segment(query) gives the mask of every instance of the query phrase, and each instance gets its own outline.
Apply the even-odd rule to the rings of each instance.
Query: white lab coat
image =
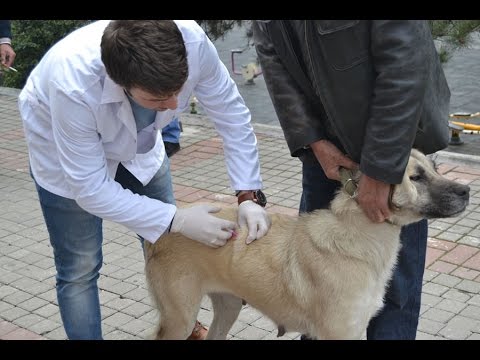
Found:
[[[232,189],[256,189],[262,186],[260,173],[256,138],[250,123],[251,116],[226,68],[220,60],[214,46],[196,22],[188,20],[177,20],[177,24],[182,32],[188,56],[189,76],[178,97],[179,108],[157,113],[155,123],[142,132],[142,143],[154,144],[151,149],[143,153],[137,153],[137,137],[136,126],[129,102],[122,88],[115,84],[107,75],[100,54],[100,40],[108,21],[98,21],[75,31],[51,48],[32,72],[19,97],[19,107],[24,126],[32,172],[39,185],[51,192],[64,197],[74,199],[85,210],[102,218],[122,224],[151,242],[155,242],[170,224],[176,210],[175,206],[135,194],[122,188],[114,179],[117,167],[120,162],[144,184],[148,183],[160,167],[166,155],[160,130],[175,117],[188,108],[190,98],[194,93],[223,140],[226,163]]]

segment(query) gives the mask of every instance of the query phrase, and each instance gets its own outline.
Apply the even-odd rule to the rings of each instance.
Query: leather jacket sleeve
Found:
[[[0,38],[12,38],[11,27],[11,25],[10,20],[0,20]]]
[[[279,55],[273,45],[270,37],[269,30],[259,21],[253,21],[252,27],[253,31],[255,46],[266,84],[281,126],[284,131],[285,138],[292,156],[300,156],[305,148],[310,144],[321,139],[325,138],[324,127],[321,116],[311,105],[310,101],[301,90],[296,82],[286,69]]]
[[[373,177],[391,183],[399,183],[407,163],[409,154],[415,139],[426,96],[427,85],[431,64],[436,54],[432,53],[432,42],[428,25],[426,21],[374,20],[371,24],[371,54],[375,72],[371,97],[370,116],[367,120],[361,155],[361,170]]]

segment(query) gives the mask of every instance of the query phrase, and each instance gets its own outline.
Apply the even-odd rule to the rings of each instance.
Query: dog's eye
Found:
[[[421,176],[419,175],[412,175],[411,177],[410,175],[410,180],[413,181],[419,181],[421,180]]]

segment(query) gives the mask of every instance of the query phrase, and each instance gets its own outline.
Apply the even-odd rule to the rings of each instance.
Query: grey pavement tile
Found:
[[[102,322],[105,318],[109,317],[115,313],[119,312],[117,311],[119,310],[115,309],[105,306],[101,306],[101,314]]]
[[[471,231],[470,231],[468,235],[476,237],[480,237],[480,230],[479,228],[475,228]]]
[[[5,229],[0,229],[0,241],[1,243],[1,239],[7,236],[12,234],[11,232]]]
[[[146,287],[146,282],[144,273],[139,273],[132,270],[130,270],[133,274],[131,277],[124,279],[125,282],[138,286],[142,287]],[[142,265],[142,269],[143,271],[143,267]]]
[[[62,325],[52,331],[45,333],[43,336],[51,340],[66,340],[67,338],[65,331]]]
[[[468,236],[463,236],[458,242],[459,244],[463,244],[475,247],[480,247],[480,240],[478,237]]]
[[[121,267],[129,268],[131,266],[137,264],[143,264],[143,258],[137,259],[129,257],[126,257],[122,255],[121,256],[117,261],[116,259],[116,264],[120,266]],[[141,249],[136,250],[141,254]]]
[[[480,307],[480,295],[474,295],[474,296],[470,298],[467,302],[469,304],[474,305]]]
[[[100,304],[103,305],[104,305],[109,302],[113,299],[119,298],[119,295],[115,293],[108,291],[104,289],[100,289],[99,292]]]
[[[459,220],[457,224],[458,225],[464,226],[470,229],[477,227],[479,225],[477,221],[471,219],[465,218],[463,218]]]
[[[270,334],[269,332],[259,328],[257,328],[253,326],[250,326],[234,335],[237,337],[246,340],[259,340],[265,337]]]
[[[59,313],[59,308],[58,306],[51,303],[46,303],[46,304],[34,310],[33,313],[34,313],[45,318],[49,318]]]
[[[1,318],[1,314],[6,311],[9,310],[13,309],[15,306],[11,304],[1,301],[0,302],[0,316]]]
[[[247,305],[243,307],[238,317],[238,319],[248,324],[251,324],[260,318],[262,315],[259,311],[254,308]]]
[[[116,329],[111,332],[105,335],[104,334],[104,339],[107,340],[141,340],[138,337],[130,334],[121,330]]]
[[[137,334],[137,336],[144,340],[152,340],[155,338],[155,334],[157,330],[157,326],[155,325],[150,324],[150,327],[149,327],[142,331]]]
[[[473,281],[469,280],[462,280],[460,283],[455,286],[455,288],[461,290],[474,294],[479,294],[480,292],[480,282]]]
[[[12,322],[16,325],[26,329],[29,329],[34,325],[46,319],[36,314],[28,313],[25,315],[17,318]]]
[[[433,307],[437,304],[442,301],[442,297],[438,296],[439,295],[434,295],[423,292],[422,294],[422,298],[421,300],[422,304],[429,305],[427,306]]]
[[[29,299],[17,305],[17,306],[30,312],[33,312],[38,309],[50,303],[47,302],[47,301],[37,297],[33,297]]]
[[[454,300],[456,301],[465,303],[472,297],[471,294],[465,293],[464,291],[460,291],[457,289],[450,289],[450,290],[443,294],[442,297],[448,299]],[[423,294],[422,296],[422,301],[423,299]]]
[[[4,299],[5,297],[10,295],[18,291],[18,290],[16,287],[8,285],[1,285],[0,288],[0,300]]]
[[[423,314],[422,313],[422,318],[442,323],[446,323],[447,322],[455,316],[455,313],[450,311],[446,311],[441,309],[435,308],[431,308]]]
[[[22,278],[16,280],[11,283],[11,286],[34,295],[36,295],[45,291],[48,290],[48,286],[43,284],[42,282],[37,281],[37,280],[26,277],[22,277]],[[33,287],[35,291],[31,291]]]
[[[252,325],[258,328],[263,329],[267,331],[273,332],[277,333],[278,328],[273,321],[272,321],[268,318],[264,316],[261,317],[253,322]]]
[[[103,290],[113,293],[117,293],[111,290],[115,285],[117,285],[121,283],[121,281],[108,276],[102,275],[104,276],[100,276],[98,282],[98,287]]]
[[[148,290],[147,290],[143,288],[136,288],[124,294],[123,296],[127,298],[142,302],[147,304],[151,302],[150,297]]]
[[[51,263],[54,264],[53,255],[53,250],[50,244],[48,243],[39,243],[32,245],[29,249],[30,251],[46,256],[46,257],[51,259]]]
[[[285,335],[278,337],[278,333],[275,331],[276,332],[272,332],[266,333],[268,334],[261,339],[262,340],[279,340],[279,341],[283,340],[283,341],[287,340],[291,340],[293,339]]]
[[[423,317],[419,319],[418,330],[428,334],[434,335],[438,334],[440,330],[444,328],[446,324],[436,321],[428,319],[424,319]]]
[[[33,297],[32,295],[26,292],[19,290],[16,291],[3,297],[3,301],[11,304],[17,306],[21,303]]]
[[[200,309],[197,315],[197,320],[201,322],[204,325],[208,327],[211,323],[213,319],[213,311],[208,310],[204,308],[200,308]]]
[[[480,221],[480,212],[478,212],[474,211],[474,212],[467,213],[465,216],[466,218],[476,221]]]
[[[16,271],[18,272],[18,273],[36,280],[42,281],[53,278],[56,274],[56,271],[54,267],[49,268],[47,269],[43,269],[34,265],[29,265],[27,266],[22,267]]]
[[[37,263],[45,259],[45,256],[34,252],[29,251],[29,253],[22,257],[17,260],[19,260],[28,264],[38,266]],[[49,258],[48,258],[49,260],[51,259]]]
[[[438,238],[436,239],[448,241],[455,242],[462,238],[463,235],[461,234],[456,233],[448,231],[444,231],[435,236]]]
[[[455,233],[463,235],[468,233],[471,229],[472,231],[472,227],[468,227],[457,223],[448,229],[449,232]]]
[[[446,286],[450,288],[454,287],[456,285],[462,281],[462,280],[457,277],[451,275],[445,274],[440,274],[430,282]]]
[[[104,306],[105,306],[109,307],[118,311],[120,311],[125,308],[134,304],[135,302],[134,300],[123,298],[118,297],[111,300],[105,303]]]
[[[135,319],[131,316],[120,312],[116,312],[110,316],[105,318],[103,322],[108,325],[113,327],[117,327],[121,325],[125,324]]]
[[[152,307],[139,302],[134,302],[134,303],[122,309],[122,313],[123,312],[134,317],[135,318],[139,318],[144,315],[151,311]]]
[[[53,287],[37,296],[45,300],[46,300],[51,303],[56,304],[58,305],[57,298],[56,290],[54,286]]]
[[[156,309],[152,309],[152,310],[138,318],[140,319],[150,323],[153,325],[157,325],[159,321],[159,314],[157,310]]]
[[[0,315],[0,317],[7,321],[12,322],[19,318],[29,314],[29,312],[25,310],[15,306],[13,308],[7,309],[3,311]]]
[[[123,281],[127,279],[127,278],[131,278],[132,276],[136,274],[134,271],[120,267],[118,267],[115,271],[105,272],[105,275],[107,275],[115,279],[121,280]]]
[[[420,316],[424,315],[422,314],[424,313],[428,310],[432,308],[431,306],[426,304],[422,303],[420,307]]]
[[[425,269],[423,279],[425,281],[432,281],[435,277],[439,275],[439,273],[438,272],[427,269]]]
[[[107,290],[116,294],[120,295],[124,295],[137,287],[138,286],[134,285],[124,282],[119,282],[115,284],[110,286],[109,287]]]
[[[29,330],[43,336],[44,334],[55,330],[62,326],[61,323],[55,322],[49,319],[44,319],[28,327]]]
[[[418,331],[417,330],[416,339],[417,340],[445,340],[441,337],[435,336],[424,332]]]
[[[449,290],[450,289],[446,286],[437,284],[431,282],[427,282],[423,287],[423,292],[427,294],[438,296],[440,296]]]
[[[138,319],[133,318],[135,319],[133,319],[127,323],[119,326],[119,329],[132,335],[136,336],[143,331],[152,327],[150,323],[139,319]]]
[[[473,329],[477,327],[480,323],[479,321],[471,319],[466,317],[460,316],[456,316],[449,321],[444,328],[439,331],[439,334],[443,336],[448,339],[457,340],[463,340],[467,338],[471,335]]]
[[[450,228],[452,226],[449,223],[444,221],[444,219],[440,220],[435,220],[429,223],[429,229],[436,229],[444,231]]]
[[[467,307],[463,309],[460,313],[460,315],[467,317],[471,319],[475,319],[480,321],[480,306],[470,305],[467,306]]]
[[[439,309],[451,312],[455,314],[459,314],[467,305],[464,303],[459,301],[448,299],[443,299],[441,302],[436,305],[436,308]]]
[[[17,260],[22,258],[27,255],[30,254],[30,251],[27,250],[22,248],[17,248],[17,250],[11,252],[7,255],[13,259]]]
[[[237,319],[237,320],[232,326],[229,332],[231,335],[235,336],[242,331],[243,331],[249,327],[250,325],[242,321]]]

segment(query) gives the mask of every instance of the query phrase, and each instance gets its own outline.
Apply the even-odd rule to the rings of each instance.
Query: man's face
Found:
[[[160,96],[152,94],[139,88],[135,87],[125,91],[136,103],[145,108],[157,111],[175,110],[178,106],[178,95],[180,90],[169,96]]]

